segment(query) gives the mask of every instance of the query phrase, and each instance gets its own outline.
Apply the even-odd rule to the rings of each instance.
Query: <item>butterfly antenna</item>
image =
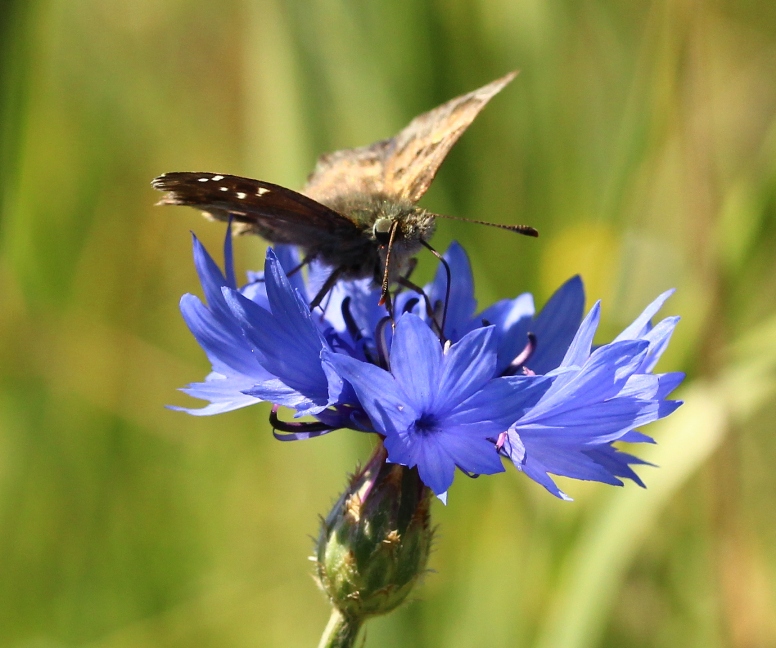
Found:
[[[533,237],[539,237],[539,232],[535,228],[525,225],[513,225],[503,224],[465,218],[461,217],[442,214],[433,214],[433,216],[450,220],[454,220],[471,223],[484,225],[498,228]]]

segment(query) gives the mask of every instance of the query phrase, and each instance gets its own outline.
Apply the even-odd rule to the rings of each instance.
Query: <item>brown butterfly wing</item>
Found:
[[[371,146],[339,151],[321,157],[304,190],[305,194],[317,200],[327,202],[355,191],[368,194],[379,194],[416,203],[427,190],[450,149],[489,101],[515,77],[518,72],[513,72],[479,89],[453,99],[432,110],[413,119],[408,126],[393,138],[377,142]]]
[[[432,110],[417,117],[393,139],[393,146],[384,171],[384,182],[389,194],[408,200],[413,203],[418,201],[428,189],[438,170],[451,148],[493,96],[500,92],[518,73],[513,72],[479,89],[451,100]]]
[[[200,209],[213,218],[226,221],[230,218],[242,225],[241,233],[255,233],[274,243],[284,243],[313,248],[330,243],[345,242],[359,238],[362,233],[354,222],[310,198],[292,190],[266,182],[237,176],[208,173],[174,172],[162,175],[152,181],[153,187],[168,194],[157,204],[190,206]]]
[[[367,146],[337,151],[320,156],[313,171],[308,178],[307,183],[303,190],[306,196],[326,203],[332,202],[343,196],[350,196],[358,194],[371,195],[385,194],[384,171],[386,158],[393,140],[382,140]]]

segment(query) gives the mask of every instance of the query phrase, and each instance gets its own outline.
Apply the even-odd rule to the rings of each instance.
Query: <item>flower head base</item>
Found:
[[[583,321],[584,289],[578,276],[563,285],[537,315],[530,294],[498,302],[477,314],[471,270],[463,249],[455,243],[445,255],[445,265],[419,297],[403,292],[394,299],[394,320],[379,303],[380,291],[366,280],[337,283],[318,309],[311,312],[308,303],[329,271],[312,263],[306,282],[294,269],[300,264],[297,254],[287,247],[268,251],[264,273],[251,275],[251,283],[237,289],[232,268],[229,232],[224,253],[227,268],[223,274],[195,238],[193,254],[208,305],[188,294],[180,301],[184,318],[214,367],[204,383],[195,383],[183,391],[211,402],[204,409],[184,411],[198,415],[220,413],[265,400],[275,404],[271,420],[278,438],[298,441],[345,427],[381,436],[390,463],[417,469],[422,482],[444,501],[457,469],[470,476],[504,471],[503,458],[558,497],[568,499],[549,474],[622,486],[624,477],[644,486],[631,467],[644,462],[612,446],[616,442],[652,442],[635,429],[669,414],[681,404],[667,398],[684,375],[652,373],[679,318],[666,318],[653,327],[651,320],[671,293],[661,295],[612,342],[593,349],[592,340],[600,318],[600,305],[596,303]],[[292,409],[296,416],[315,416],[316,422],[283,422],[276,413],[278,405]]]
[[[419,478],[417,471],[398,465],[387,464],[385,449],[380,445],[365,468],[352,477],[347,488],[322,524],[316,548],[317,572],[319,583],[337,609],[349,618],[361,621],[368,617],[388,613],[403,602],[415,584],[424,574],[432,539],[429,510],[430,494]]]

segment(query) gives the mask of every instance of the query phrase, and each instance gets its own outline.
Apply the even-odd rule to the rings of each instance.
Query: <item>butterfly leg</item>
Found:
[[[425,247],[440,261],[445,269],[447,282],[446,283],[446,290],[441,325],[441,337],[444,337],[444,331],[446,323],[447,312],[451,288],[451,272],[450,267],[445,258],[441,255],[426,241],[421,238],[420,242]]]
[[[324,298],[329,293],[341,276],[344,270],[344,266],[334,269],[326,280],[321,288],[313,299],[310,304],[310,309],[311,311],[320,305]]]
[[[300,263],[289,271],[286,275],[288,277],[292,276],[298,272],[312,261],[316,256],[312,254],[309,254],[304,257]]]

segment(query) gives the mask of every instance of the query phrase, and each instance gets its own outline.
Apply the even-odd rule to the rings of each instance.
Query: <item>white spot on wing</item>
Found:
[[[243,192],[236,192],[236,195],[238,199],[242,199],[246,198],[247,194]]]
[[[210,179],[206,177],[205,177],[197,179],[200,182],[206,182]]]
[[[223,179],[225,177],[222,175],[214,175],[212,178],[213,181],[219,181]]]
[[[229,190],[228,187],[222,186],[218,188],[221,189],[219,190],[225,192]]]
[[[261,187],[257,190],[256,194],[257,196],[261,196],[265,194],[270,192],[270,190],[266,188],[262,187]]]

